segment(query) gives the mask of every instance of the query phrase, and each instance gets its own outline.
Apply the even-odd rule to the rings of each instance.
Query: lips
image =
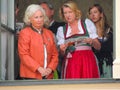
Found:
[[[93,21],[97,20],[95,19],[97,18],[92,18]]]
[[[71,21],[71,18],[69,17],[66,19],[69,21]]]

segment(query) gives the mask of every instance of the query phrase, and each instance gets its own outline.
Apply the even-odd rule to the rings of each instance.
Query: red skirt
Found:
[[[73,79],[88,78],[99,78],[100,76],[97,62],[96,58],[93,52],[91,51],[93,50],[78,50],[80,51],[75,51],[71,53],[72,57],[70,58],[66,58],[64,63],[63,74],[64,75],[62,75],[64,79]]]

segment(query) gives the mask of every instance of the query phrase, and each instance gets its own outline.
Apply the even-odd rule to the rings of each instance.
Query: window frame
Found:
[[[93,83],[120,83],[120,79],[113,79],[115,78],[107,79],[103,79],[99,78],[101,79],[81,79],[73,80],[75,79],[67,80],[62,79],[56,80],[57,79],[53,80],[55,79],[51,80],[10,80],[0,81],[0,86],[4,86],[8,85],[6,86],[11,85],[9,86],[13,85],[12,86],[16,85],[20,85],[18,86],[23,85],[46,85],[47,84],[48,85],[55,84],[53,85],[58,84],[81,84],[86,83],[84,84]],[[11,31],[14,35],[15,32],[14,29],[1,22],[1,18],[0,19],[0,30],[1,28],[1,27],[9,31],[10,33]],[[116,2],[117,1],[113,0],[113,8],[114,10],[112,11],[115,11]],[[114,29],[115,27],[115,18],[113,19]],[[115,17],[116,15],[115,14],[115,12],[113,16]],[[115,51],[114,53],[114,59],[115,57]],[[0,51],[0,56],[1,54],[1,49]],[[1,5],[0,3],[0,8],[1,6]],[[1,75],[1,70],[0,73]],[[11,0],[7,0],[9,1]],[[1,13],[1,9],[0,11]],[[0,65],[1,67],[1,63]],[[1,3],[1,0],[0,2]],[[1,14],[0,16],[1,17]],[[15,20],[14,21],[15,23]],[[115,41],[115,38],[114,39]]]

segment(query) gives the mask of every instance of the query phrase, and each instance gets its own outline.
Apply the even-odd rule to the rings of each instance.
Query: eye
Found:
[[[69,11],[69,13],[74,13],[71,11]]]
[[[33,17],[37,19],[39,17],[37,16],[35,17]]]
[[[93,14],[91,13],[93,12],[89,12],[89,15]]]
[[[40,18],[43,18],[43,15],[41,15]]]
[[[67,12],[62,12],[65,14],[67,14]]]

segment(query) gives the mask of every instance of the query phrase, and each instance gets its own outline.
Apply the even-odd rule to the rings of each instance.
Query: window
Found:
[[[1,0],[1,24],[6,25],[9,29],[10,27],[13,31],[14,29],[14,0],[9,1],[11,0]]]
[[[1,16],[0,20],[0,24],[1,24],[0,30],[2,30],[2,32],[0,34],[0,40],[1,38],[0,43],[0,68],[1,66],[0,71],[0,80],[3,80],[3,82],[6,78],[7,77],[7,80],[5,81],[10,80],[15,80],[14,77],[14,29],[15,31],[14,26],[14,9],[15,11],[14,6],[14,0],[1,0],[0,3],[1,10],[0,11],[1,13],[0,18]],[[47,84],[51,83],[55,84],[57,82],[59,84],[64,82],[65,83],[74,83],[93,82],[93,83],[100,82],[105,82],[107,81],[108,82],[112,82],[114,81],[115,83],[115,80],[111,79],[107,79],[106,80],[104,78],[104,80],[100,79],[101,80],[95,79],[97,80],[56,80],[58,81],[54,80],[56,81],[52,80],[43,82],[41,80],[40,82],[34,81],[30,82],[32,81],[28,81],[28,84],[32,84],[32,82],[37,82],[33,84],[39,84],[39,83],[43,84]],[[12,81],[15,83],[13,83],[15,86],[16,82],[17,81]],[[5,68],[3,67],[6,67],[7,65],[7,70],[6,68],[5,72],[4,71]],[[24,81],[21,82],[24,82],[22,85],[25,85],[25,83]],[[7,74],[5,73],[7,71],[8,71]],[[115,8],[114,6],[113,8]],[[6,76],[4,76],[5,74]]]
[[[0,35],[0,57],[1,55],[0,60],[0,80],[14,80],[14,0],[0,0],[0,32],[1,30]]]

